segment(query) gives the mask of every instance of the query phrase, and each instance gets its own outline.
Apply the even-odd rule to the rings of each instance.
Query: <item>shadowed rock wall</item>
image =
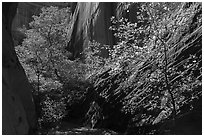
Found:
[[[19,61],[15,52],[14,47],[13,39],[11,33],[11,27],[12,21],[16,13],[17,5],[19,4],[15,3],[5,3],[5,1],[2,5],[3,10],[2,33],[2,89],[2,133],[5,134],[28,134],[31,129],[34,129],[36,125],[35,108],[28,80],[22,67]]]

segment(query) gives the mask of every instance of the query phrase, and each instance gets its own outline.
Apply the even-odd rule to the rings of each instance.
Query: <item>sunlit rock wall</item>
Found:
[[[27,79],[24,71],[18,59],[14,49],[14,45],[11,33],[11,27],[12,21],[15,15],[17,7],[17,3],[3,3],[2,5],[3,9],[2,30],[2,133],[5,134],[28,134],[31,130],[35,128],[36,125],[35,108],[28,80]]]
[[[72,59],[74,59],[80,57],[80,54],[83,50],[85,48],[88,46],[88,41],[90,41],[94,40],[103,44],[113,45],[114,41],[113,33],[109,28],[111,24],[110,18],[114,15],[116,11],[117,3],[106,2],[78,2],[76,6],[73,16],[71,28],[70,33],[70,41],[67,46],[68,52],[69,50],[72,54]],[[104,51],[103,56],[107,56],[107,52]]]

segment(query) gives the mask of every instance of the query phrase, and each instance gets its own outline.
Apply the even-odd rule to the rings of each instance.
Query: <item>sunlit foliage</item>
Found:
[[[117,44],[108,49],[109,53],[109,57],[106,65],[111,66],[112,70],[109,75],[112,73],[116,78],[112,77],[106,78],[105,80],[98,78],[100,80],[92,80],[99,83],[95,82],[96,89],[99,89],[99,96],[103,97],[106,103],[112,103],[115,107],[117,103],[123,106],[122,107],[121,111],[132,116],[131,120],[129,122],[129,126],[137,127],[157,124],[167,119],[172,118],[173,105],[176,105],[176,115],[184,113],[193,109],[190,104],[200,98],[201,94],[201,49],[197,47],[195,51],[190,50],[197,46],[201,46],[200,40],[201,32],[201,28],[200,3],[153,3],[135,3],[140,5],[138,10],[139,12],[134,14],[138,17],[136,23],[129,22],[126,18],[111,17],[112,25],[110,29],[115,32],[115,37],[119,40]],[[116,77],[122,73],[121,69],[127,73],[123,76],[124,82]],[[114,68],[118,68],[119,71],[114,71]],[[114,83],[109,83],[109,80],[113,82],[114,79]],[[167,75],[167,80],[165,80],[165,75]],[[132,5],[128,3],[129,8]],[[124,10],[128,10],[127,6]],[[173,96],[169,95],[172,93]],[[116,99],[121,98],[121,100]]]

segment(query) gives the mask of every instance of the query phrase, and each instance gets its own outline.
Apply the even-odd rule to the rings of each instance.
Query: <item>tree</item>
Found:
[[[50,6],[52,7],[44,7],[40,10],[43,12],[38,15],[40,16],[33,16],[33,21],[29,24],[31,28],[32,29],[27,30],[26,33],[26,40],[25,38],[21,47],[23,51],[24,49],[26,52],[24,60],[30,67],[34,69],[39,81],[40,77],[40,75],[44,75],[49,76],[58,80],[61,82],[63,81],[60,76],[59,71],[60,66],[63,66],[63,64],[67,64],[67,59],[68,61],[67,54],[69,53],[66,53],[65,48],[66,45],[69,26],[70,16],[70,10],[69,8],[65,8],[59,9],[58,7],[54,7]]]
[[[52,6],[48,8],[42,8],[42,13],[38,16],[33,16],[34,20],[30,24],[31,27],[38,33],[39,33],[42,38],[46,41],[42,47],[45,49],[41,50],[41,54],[46,54],[43,56],[47,58],[47,62],[46,66],[49,66],[48,70],[51,70],[56,76],[60,81],[60,77],[58,73],[58,69],[57,67],[62,62],[67,60],[66,54],[64,49],[66,45],[70,18],[70,9],[68,8],[59,9],[56,7],[52,7]]]
[[[25,30],[26,37],[21,45],[17,46],[16,49],[17,53],[22,64],[31,83],[34,87],[34,91],[38,91],[33,93],[40,101],[37,102],[38,107],[41,106],[40,110],[39,124],[45,122],[43,123],[55,122],[61,119],[65,116],[66,104],[64,98],[66,97],[62,97],[59,99],[53,99],[51,94],[55,94],[58,93],[57,96],[61,96],[63,87],[65,82],[61,75],[66,72],[66,68],[69,64],[69,61],[67,55],[68,54],[65,49],[69,27],[70,17],[71,13],[69,8],[62,8],[54,7],[43,7],[41,10],[43,11],[38,15],[33,17],[33,22],[29,23],[30,29]]]

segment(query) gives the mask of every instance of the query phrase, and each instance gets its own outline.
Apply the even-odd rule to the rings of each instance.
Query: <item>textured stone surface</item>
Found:
[[[2,118],[2,128],[3,134],[28,134],[31,129],[35,128],[36,123],[35,114],[35,108],[28,80],[27,79],[24,71],[19,61],[15,52],[14,47],[13,40],[11,34],[11,28],[12,20],[14,16],[16,11],[17,3],[3,3],[3,12],[2,35],[2,75],[3,73],[2,82]]]
[[[12,91],[6,83],[4,79],[3,78],[2,91],[3,89],[2,98],[2,103],[3,101],[2,108],[2,133],[3,135],[14,134],[28,134],[29,128],[28,122],[27,120],[25,111],[21,102],[18,96],[14,93]],[[3,68],[4,76],[6,71],[4,68]]]
[[[70,34],[70,41],[67,47],[67,48],[73,55],[72,59],[79,57],[80,57],[80,53],[88,44],[89,39],[90,41],[94,40],[103,44],[106,44],[113,45],[114,41],[113,33],[112,32],[109,28],[111,24],[110,19],[115,13],[115,8],[116,10],[117,3],[113,3],[107,2],[109,3],[99,2],[78,2],[76,6],[73,16],[72,24]],[[103,56],[107,56],[104,51]]]

